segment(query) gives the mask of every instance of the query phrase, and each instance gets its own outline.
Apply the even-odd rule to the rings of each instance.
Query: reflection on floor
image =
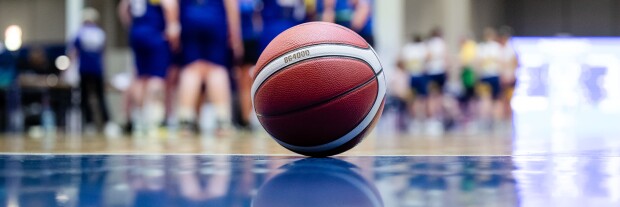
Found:
[[[368,156],[325,158],[310,158],[279,156],[252,156],[140,155],[96,155],[72,156],[60,155],[38,156],[6,155],[0,157],[0,205],[5,206],[219,206],[394,206],[620,206],[620,157],[595,158],[574,156],[543,157],[529,156],[452,156],[406,157]]]

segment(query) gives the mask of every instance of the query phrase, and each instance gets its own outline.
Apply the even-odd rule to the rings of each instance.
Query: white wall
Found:
[[[64,42],[65,36],[65,0],[0,0],[0,35],[1,39],[4,39],[4,30],[10,25],[16,24],[22,28],[23,34],[23,41],[25,45],[31,42]]]
[[[375,42],[376,42],[375,49],[379,55],[387,76],[389,73],[395,66],[396,61],[400,46],[402,45],[402,39],[404,32],[404,10],[405,0],[391,0],[387,1],[375,2],[374,26]]]
[[[459,39],[466,34],[471,33],[471,22],[472,17],[471,12],[471,1],[469,0],[411,0],[405,2],[405,40],[410,39],[413,34],[418,34],[427,37],[432,29],[439,26],[443,31],[444,36],[451,50],[457,50]]]

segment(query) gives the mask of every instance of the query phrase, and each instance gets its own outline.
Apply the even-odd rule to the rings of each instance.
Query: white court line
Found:
[[[249,156],[266,157],[281,157],[310,158],[309,156],[305,156],[296,154],[252,154],[254,153],[247,154],[233,153],[235,154],[215,153],[119,153],[51,153],[38,153],[16,152],[4,152],[0,154],[1,155],[34,155],[41,156],[45,155],[49,156],[64,155],[125,155],[146,156],[150,155],[173,156],[241,156],[245,157]],[[343,155],[329,156],[332,158],[355,157],[464,157],[462,156],[471,157],[518,157],[541,156],[549,156],[548,154],[526,155],[518,155],[496,154],[473,154],[453,155],[455,154],[447,155],[428,154],[420,155],[383,154],[373,155],[367,154],[363,154],[361,155]],[[565,156],[571,156],[569,155],[562,155]],[[607,156],[610,157],[616,157],[614,156]]]

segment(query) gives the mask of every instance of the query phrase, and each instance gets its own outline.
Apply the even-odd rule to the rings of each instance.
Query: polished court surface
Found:
[[[394,125],[390,112],[385,115],[373,134],[352,150],[331,158],[309,158],[296,155],[281,147],[264,133],[238,133],[225,137],[202,136],[198,137],[164,133],[156,137],[113,137],[59,134],[35,137],[25,135],[4,135],[0,139],[0,206],[271,206],[543,206],[620,206],[620,130],[618,113],[605,113],[595,110],[582,109],[575,111],[554,110],[516,113],[512,129],[496,132],[473,132],[464,130],[447,133],[439,136],[399,133],[389,127]]]
[[[620,157],[555,156],[349,156],[330,158],[309,158],[285,156],[239,156],[165,155],[98,155],[78,156],[56,155],[34,156],[0,155],[0,203],[4,206],[267,206],[271,207],[286,206],[618,206],[620,202]]]

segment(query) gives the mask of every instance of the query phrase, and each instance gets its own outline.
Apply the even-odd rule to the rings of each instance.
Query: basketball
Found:
[[[352,30],[332,23],[322,22],[311,22],[296,26],[284,31],[269,43],[257,61],[251,91],[251,97],[258,120],[268,133],[282,146],[297,153],[310,156],[330,156],[344,152],[354,147],[369,133],[380,116],[385,102],[386,86],[383,69],[375,52],[365,40]]]

